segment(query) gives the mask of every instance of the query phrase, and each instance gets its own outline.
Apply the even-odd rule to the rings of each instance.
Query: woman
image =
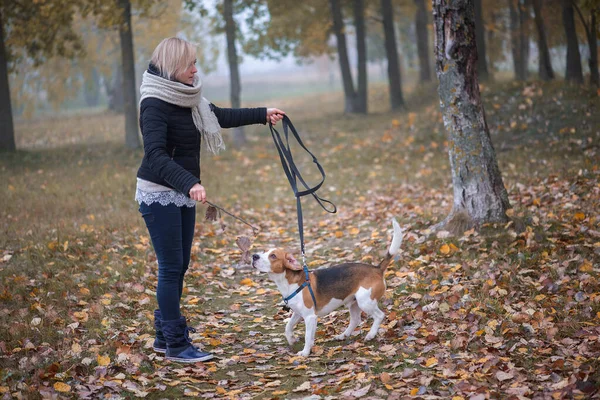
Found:
[[[200,351],[192,345],[185,317],[181,315],[179,305],[182,293],[184,276],[189,264],[195,221],[195,205],[197,201],[205,203],[208,197],[200,179],[200,147],[203,140],[210,152],[216,153],[225,148],[219,129],[270,122],[274,124],[283,118],[284,111],[274,108],[255,108],[227,109],[217,107],[202,97],[202,84],[196,73],[196,47],[190,43],[178,38],[166,38],[154,50],[148,70],[144,73],[141,87],[140,114],[140,125],[144,143],[144,156],[137,174],[136,200],[149,232],[158,262],[157,300],[159,309],[154,311],[156,336],[153,349],[158,352],[165,352],[167,359],[183,362],[197,362],[212,359],[212,354]]]

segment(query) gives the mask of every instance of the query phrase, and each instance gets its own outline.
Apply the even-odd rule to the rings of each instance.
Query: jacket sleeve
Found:
[[[193,185],[201,181],[173,160],[167,152],[167,129],[168,117],[166,111],[157,106],[149,105],[142,112],[140,122],[144,145],[144,152],[150,169],[178,191],[189,197],[189,191]]]
[[[220,108],[211,103],[210,105],[211,109],[215,114],[218,120],[219,124],[222,128],[230,128],[253,124],[266,124],[267,120],[266,108],[262,107],[258,108]]]

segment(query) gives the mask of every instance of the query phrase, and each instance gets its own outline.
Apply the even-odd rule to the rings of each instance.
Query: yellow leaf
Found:
[[[53,250],[55,250],[57,246],[57,242],[53,241],[47,244],[48,249]]]
[[[256,294],[261,295],[266,293],[266,290],[261,288],[257,290],[256,293]]]
[[[264,322],[263,318],[261,317],[253,319],[253,322],[256,323],[260,323]]]
[[[83,322],[85,322],[87,321],[89,317],[87,313],[88,312],[82,311],[80,312],[74,312],[73,315],[79,320]]]
[[[67,251],[69,243],[68,241],[65,241],[63,245],[63,251]]]
[[[288,392],[285,390],[280,390],[272,392],[272,395],[276,396],[283,395],[287,394]]]
[[[427,359],[425,365],[427,367],[429,367],[437,365],[438,361],[435,357],[430,357],[432,358]]]
[[[396,119],[393,119],[392,121],[392,125],[395,129],[396,128],[400,127],[400,121]]]
[[[357,235],[360,231],[360,229],[359,229],[355,227],[356,228],[351,228],[349,231],[349,233],[353,235]]]
[[[585,214],[581,212],[574,214],[574,219],[577,221],[583,221],[585,218]]]
[[[80,288],[79,293],[80,291],[80,294],[84,295],[88,295],[90,294],[90,290],[86,288]]]
[[[535,296],[535,298],[534,298],[536,301],[540,301],[546,298],[547,297],[543,294],[538,294],[540,295]]]
[[[340,238],[343,237],[343,232],[338,230],[338,231],[335,232],[335,236],[336,238]]]
[[[97,357],[97,362],[99,366],[106,366],[110,364],[110,360],[111,361],[109,356],[102,356],[98,354]]]
[[[13,192],[15,191],[15,187],[12,185],[8,185],[8,187],[9,191]]]
[[[56,391],[66,393],[71,391],[71,386],[62,382],[55,382],[53,386]]]
[[[214,347],[214,346],[218,346],[221,345],[221,341],[213,338],[212,338],[209,340],[209,344]]]
[[[476,332],[475,335],[477,336],[481,336],[485,331],[486,330],[480,330]]]
[[[243,352],[247,354],[251,354],[256,353],[256,350],[254,349],[250,349],[246,348],[242,350],[244,351]]]
[[[416,396],[419,390],[419,388],[413,388],[412,390],[411,388],[410,395],[412,396]]]
[[[450,252],[450,246],[446,244],[444,244],[444,245],[440,247],[440,252],[445,255],[449,254]]]
[[[240,285],[247,286],[254,286],[255,284],[251,279],[247,278],[244,279],[240,281]]]
[[[464,400],[464,397],[460,396],[456,396],[452,397],[452,400]]]
[[[590,272],[593,270],[593,266],[592,265],[589,261],[585,260],[581,266],[579,267],[579,271],[582,272]]]
[[[219,386],[218,387],[217,385],[216,390],[219,394],[225,394],[228,392],[225,389]]]
[[[82,349],[81,345],[78,343],[73,343],[71,349],[73,353],[77,354],[81,353]]]

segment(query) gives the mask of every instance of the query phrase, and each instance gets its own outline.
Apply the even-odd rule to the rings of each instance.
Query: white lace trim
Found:
[[[139,203],[144,203],[147,205],[157,202],[163,206],[166,206],[170,204],[174,204],[179,207],[196,207],[196,201],[189,198],[177,191],[173,190],[153,192],[146,192],[136,187],[135,200]]]

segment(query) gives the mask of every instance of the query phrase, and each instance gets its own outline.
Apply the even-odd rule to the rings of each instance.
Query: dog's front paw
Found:
[[[288,342],[289,345],[292,346],[299,340],[298,337],[294,336],[286,336],[286,338]]]
[[[334,339],[340,341],[344,340],[346,339],[346,335],[342,334],[341,334],[334,336]]]
[[[370,334],[370,333],[366,335],[365,340],[365,341],[369,341],[373,339],[374,337],[375,339],[376,334]]]
[[[295,355],[303,357],[308,357],[310,353],[310,350],[306,351],[307,350],[304,350],[299,352]]]

